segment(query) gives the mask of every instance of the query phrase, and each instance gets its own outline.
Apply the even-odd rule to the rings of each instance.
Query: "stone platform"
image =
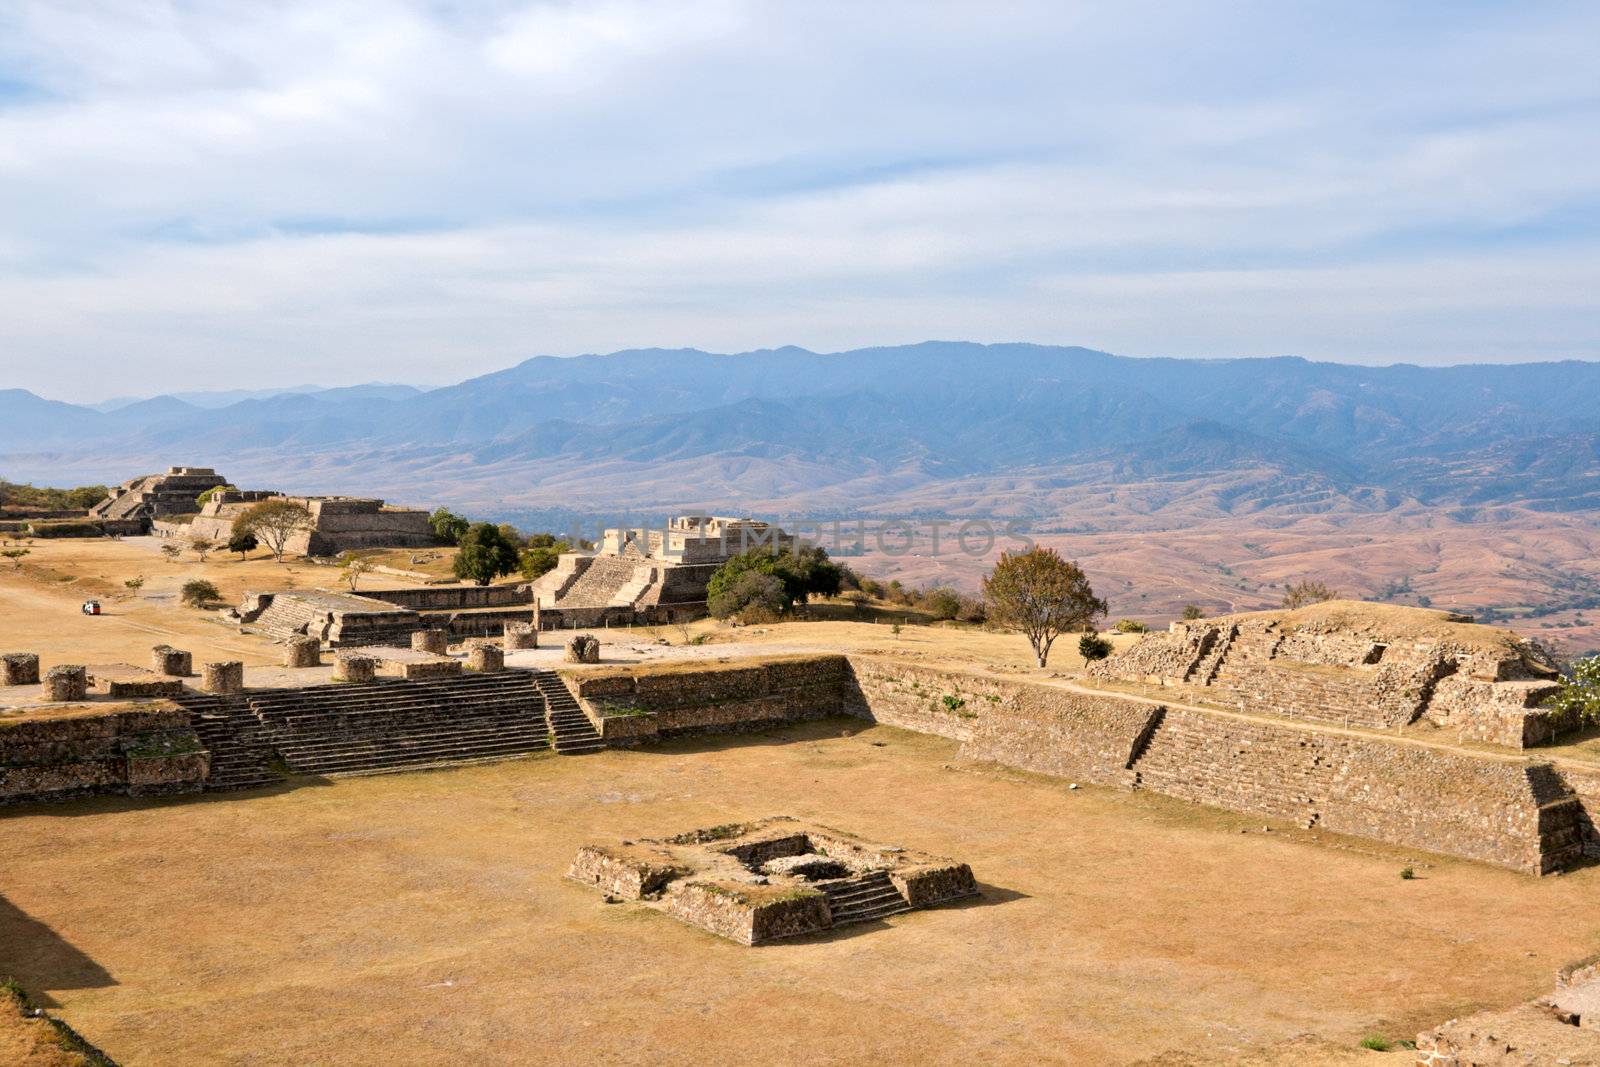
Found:
[[[665,839],[586,846],[579,851],[567,877],[600,890],[611,900],[642,901],[681,920],[747,946],[824,931],[847,925],[877,921],[889,916],[977,894],[977,885],[967,864],[892,845],[874,844],[844,832],[778,815],[753,822],[692,831]]]

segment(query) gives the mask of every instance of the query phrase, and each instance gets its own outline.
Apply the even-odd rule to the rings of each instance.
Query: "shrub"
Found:
[[[1389,1051],[1394,1044],[1382,1035],[1370,1035],[1359,1041],[1359,1047],[1373,1051],[1384,1052]]]
[[[1572,663],[1562,681],[1561,688],[1544,702],[1544,706],[1556,712],[1558,725],[1569,728],[1578,728],[1600,723],[1600,655],[1592,655]]]
[[[961,597],[949,588],[936,586],[926,591],[921,597],[919,606],[937,621],[955,619],[961,608]]]
[[[142,576],[138,576],[125,580],[123,584],[130,590],[136,592],[145,584],[145,578]]]
[[[217,602],[222,599],[220,592],[214,584],[207,580],[201,579],[193,579],[184,583],[180,591],[180,599],[182,603],[194,607],[203,607],[211,603]]]
[[[1316,603],[1337,599],[1340,593],[1318,580],[1306,579],[1286,586],[1282,604],[1285,609],[1293,609]]]
[[[730,581],[721,583],[714,593],[708,593],[707,608],[714,617],[725,619],[737,617],[745,621],[759,621],[780,615],[787,610],[790,604],[782,581],[774,575],[751,570],[739,574]]]
[[[1104,638],[1093,632],[1086,632],[1080,638],[1078,645],[1079,653],[1087,663],[1103,659],[1109,656],[1113,650],[1113,645],[1108,639]]]
[[[180,546],[168,543],[161,546],[161,552],[164,557],[172,561],[176,561],[182,556],[182,550]]]
[[[1185,605],[1181,614],[1182,619],[1188,621],[1192,621],[1204,618],[1202,609],[1196,604],[1191,603]]]
[[[565,542],[555,542],[548,544],[535,544],[531,538],[528,546],[519,553],[519,569],[525,579],[532,581],[556,568],[561,553],[571,551],[570,546]]]
[[[1115,628],[1117,632],[1130,634],[1137,633],[1144,633],[1148,631],[1147,625],[1139,621],[1128,618],[1122,618],[1116,623]]]
[[[1403,880],[1413,880],[1415,877],[1415,872],[1412,866],[1405,866],[1400,873],[1400,878]]]

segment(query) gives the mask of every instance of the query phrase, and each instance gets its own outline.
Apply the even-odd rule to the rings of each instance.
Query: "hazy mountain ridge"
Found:
[[[1478,507],[1520,501],[1551,511],[1600,507],[1600,363],[1378,368],[1313,363],[1298,358],[1219,360],[1133,359],[1081,348],[930,342],[825,355],[790,347],[728,356],[689,350],[641,350],[566,358],[542,357],[430,392],[378,386],[250,398],[207,410],[176,397],[151,398],[107,412],[45,400],[19,390],[0,391],[0,422],[9,427],[0,475],[35,477],[45,453],[79,470],[104,457],[108,477],[128,474],[125,457],[142,454],[217,465],[228,473],[261,469],[370,485],[410,484],[409,498],[583,508],[688,505],[881,508],[963,480],[973,490],[957,510],[997,496],[993,484],[1018,474],[1064,486],[1140,484],[1141,509],[1165,507],[1160,483],[1219,481],[1229,490],[1209,498],[1220,509],[1306,507],[1311,499],[1365,509],[1407,500]],[[1023,498],[1025,508],[1055,516],[1061,494],[1045,488]]]

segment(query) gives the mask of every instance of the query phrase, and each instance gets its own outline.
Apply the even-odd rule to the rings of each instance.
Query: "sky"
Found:
[[[391,381],[441,385],[529,358],[652,346],[734,351],[794,344],[820,351],[933,339],[1079,344],[1127,355],[1302,357],[1352,362],[1433,364],[1600,358],[1600,5],[1576,2],[1100,3],[680,0],[184,3],[0,0],[0,384],[73,401],[191,389]]]

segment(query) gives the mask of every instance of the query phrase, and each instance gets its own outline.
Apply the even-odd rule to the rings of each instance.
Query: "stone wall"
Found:
[[[209,759],[184,710],[153,705],[92,714],[77,711],[0,722],[0,803],[61,799],[72,796],[99,793],[158,795],[199,791],[209,771]]]
[[[1189,801],[1493,863],[1532,873],[1557,869],[1576,861],[1584,828],[1583,804],[1549,763],[1457,753],[1408,741],[1336,731],[1191,708],[1173,708],[1144,698],[903,663],[887,658],[857,656],[850,659],[863,710],[874,720],[962,741],[962,755],[1078,781],[1145,789]],[[1593,784],[1600,801],[1600,773]]]
[[[369,590],[362,590],[359,595],[417,611],[453,611],[469,609],[498,608],[525,606],[531,612],[533,601],[530,584],[521,583],[483,586],[475,585],[449,585]]]
[[[587,712],[597,721],[607,744],[636,743],[663,736],[762,728],[776,724],[858,712],[859,701],[847,661],[840,655],[780,657],[756,662],[715,663],[688,669],[661,665],[587,672],[577,668],[564,674]]]
[[[1345,726],[1391,729],[1423,719],[1455,729],[1462,739],[1522,748],[1550,737],[1553,716],[1538,706],[1555,688],[1555,668],[1543,651],[1508,632],[1465,623],[1447,613],[1389,606],[1334,602],[1292,612],[1263,612],[1173,624],[1168,632],[1146,635],[1129,649],[1089,668],[1093,678],[1184,688],[1184,700],[1225,705],[1247,712]]]

